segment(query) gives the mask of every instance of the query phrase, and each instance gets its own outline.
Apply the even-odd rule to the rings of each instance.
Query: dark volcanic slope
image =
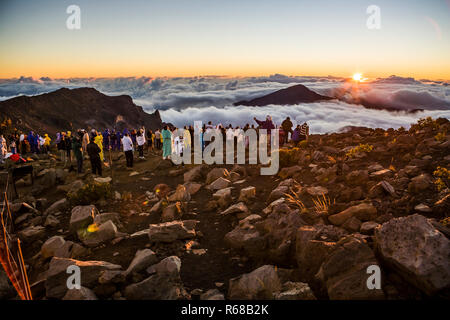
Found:
[[[148,114],[141,107],[134,104],[130,96],[125,95],[117,96],[107,96],[92,88],[83,88],[71,89],[63,88],[53,92],[32,97],[24,96],[14,98],[0,102],[0,113],[3,117],[11,118],[16,127],[23,130],[35,130],[52,134],[64,130],[75,130],[79,128],[93,128],[102,130],[106,128],[136,128],[143,125],[147,128],[153,129],[160,128],[162,124],[159,112]]]
[[[296,85],[291,87],[277,91],[268,95],[261,97],[248,101],[241,101],[234,104],[236,106],[240,105],[249,106],[264,106],[272,104],[277,105],[287,105],[303,103],[309,103],[318,101],[329,100],[334,98],[320,95],[315,92],[310,90],[303,85]]]

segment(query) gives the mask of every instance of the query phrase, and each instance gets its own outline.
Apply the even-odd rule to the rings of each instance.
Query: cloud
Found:
[[[224,125],[232,124],[242,126],[248,123],[255,124],[253,117],[260,119],[264,119],[267,115],[271,115],[275,123],[279,125],[288,115],[292,119],[294,123],[300,124],[306,121],[309,123],[312,133],[321,133],[334,132],[346,126],[360,126],[376,128],[398,128],[402,126],[407,127],[421,118],[429,116],[450,118],[450,110],[434,111],[427,111],[415,113],[397,112],[392,112],[369,109],[343,102],[332,101],[328,102],[295,105],[254,107],[236,107],[228,106],[221,108],[216,107],[200,108],[188,108],[181,111],[173,109],[166,110],[161,112],[162,121],[170,122],[177,126],[191,125],[196,121],[211,121],[216,124],[220,123]]]
[[[448,91],[445,87],[435,88],[431,85],[418,84],[410,85],[391,85],[387,86],[385,82],[376,82],[383,84],[379,85],[373,83],[363,84],[346,83],[334,88],[325,89],[323,94],[331,96],[352,104],[361,104],[374,107],[407,110],[415,110],[419,109],[430,110],[443,110],[450,109],[450,101],[448,98]]]
[[[329,132],[350,125],[387,128],[392,127],[408,126],[424,116],[440,116],[449,117],[450,103],[450,89],[446,81],[419,81],[412,78],[393,76],[357,85],[342,78],[328,76],[323,77],[287,76],[280,73],[264,77],[238,78],[214,77],[210,76],[178,78],[129,77],[109,78],[80,78],[60,79],[23,77],[12,79],[0,79],[0,100],[21,95],[35,95],[53,91],[63,87],[71,88],[84,87],[92,87],[106,94],[113,95],[129,94],[136,104],[151,112],[158,108],[164,121],[180,125],[191,123],[195,120],[212,120],[216,122],[244,125],[252,122],[254,116],[263,118],[270,113],[279,124],[287,116],[300,121],[308,120],[314,132]],[[344,101],[336,101],[288,106],[249,107],[245,108],[231,106],[235,101],[248,100],[300,83],[301,83],[320,94],[336,97]],[[392,113],[384,111],[366,109],[361,106],[363,102],[382,107],[398,108],[404,110],[423,109],[427,111],[413,114],[398,112]]]

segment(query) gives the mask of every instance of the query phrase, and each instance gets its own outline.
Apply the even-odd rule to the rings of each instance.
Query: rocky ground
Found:
[[[112,153],[112,169],[104,168],[103,179],[90,175],[89,161],[85,161],[86,174],[78,175],[61,164],[55,156],[35,156],[33,162],[36,178],[33,186],[27,177],[17,183],[19,197],[10,202],[16,228],[12,236],[21,238],[34,299],[393,299],[450,298],[450,248],[448,218],[450,210],[450,192],[448,187],[450,156],[450,125],[447,119],[420,122],[409,130],[353,129],[348,132],[314,136],[298,148],[287,146],[280,151],[280,170],[277,176],[260,176],[258,165],[212,166],[174,166],[157,155],[148,154],[146,160],[138,160],[132,170],[126,170],[124,156],[120,153]],[[82,290],[67,289],[67,266],[76,264],[81,268]],[[367,267],[378,265],[382,273],[381,289],[369,290]],[[4,299],[16,297],[2,271],[0,277],[0,297]]]

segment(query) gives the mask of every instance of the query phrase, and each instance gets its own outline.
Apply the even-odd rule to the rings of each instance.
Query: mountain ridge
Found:
[[[144,126],[148,129],[162,128],[163,124],[158,110],[151,114],[144,111],[142,107],[135,104],[130,96],[126,95],[112,96],[106,95],[93,88],[83,87],[73,89],[63,88],[47,93],[35,96],[21,96],[5,100],[0,102],[0,113],[4,117],[10,118],[17,128],[23,130],[35,130],[53,134],[62,130],[75,130],[79,128],[89,129],[93,128],[101,130],[108,128],[115,128],[121,130],[125,128],[136,128]]]

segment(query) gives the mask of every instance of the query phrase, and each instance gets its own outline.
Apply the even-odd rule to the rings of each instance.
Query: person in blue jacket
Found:
[[[103,140],[104,150],[109,150],[110,144],[110,133],[109,129],[106,129],[103,133]]]

